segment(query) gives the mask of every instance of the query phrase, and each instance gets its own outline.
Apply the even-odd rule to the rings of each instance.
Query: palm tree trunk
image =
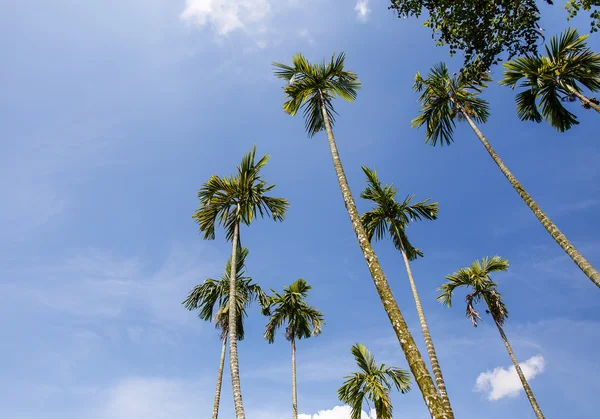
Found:
[[[245,415],[243,407],[239,371],[237,347],[237,327],[229,327],[229,336],[230,368],[235,409],[236,415],[236,419],[245,419]],[[239,244],[239,222],[235,223],[232,244],[232,250],[230,276],[229,313],[229,325],[237,325],[237,306],[236,301],[237,297],[236,290],[236,284],[237,252]]]
[[[523,373],[504,332],[502,327],[499,322],[494,319],[494,321],[498,329],[511,359],[522,384],[526,394],[530,402],[535,414],[538,419],[544,419],[544,416]]]
[[[321,95],[321,110],[324,120],[326,131],[334,166],[345,205],[353,227],[383,306],[388,316],[397,337],[404,352],[410,368],[432,418],[437,419],[447,419],[454,418],[452,411],[446,409],[411,334],[393,295],[383,271],[368,239],[360,219],[338,152],[327,111]]]
[[[442,373],[437,356],[429,330],[420,299],[412,273],[407,255],[404,249],[401,241],[400,240],[401,251],[407,272],[418,315],[428,354],[432,368],[433,375],[441,398],[446,410],[451,411],[451,407]]]
[[[580,99],[581,102],[589,106],[595,110],[600,113],[600,106],[595,103],[587,97],[576,90],[570,86],[567,86],[570,92]]]
[[[506,166],[474,123],[468,113],[461,110],[462,113],[475,133],[499,168],[523,200],[554,239],[572,259],[575,263],[596,286],[600,287],[600,274],[571,243],[545,213],[541,209],[521,184],[514,176]]]
[[[219,410],[220,399],[222,384],[222,379],[224,367],[226,351],[227,343],[227,334],[223,338],[222,350],[221,355],[219,368],[217,381],[213,411],[212,419],[217,419]]]
[[[296,350],[294,336],[291,340],[292,366],[292,389],[293,419],[298,419],[297,396],[296,373]]]

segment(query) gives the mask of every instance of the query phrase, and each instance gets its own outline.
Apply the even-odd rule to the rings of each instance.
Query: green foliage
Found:
[[[320,334],[325,321],[322,313],[317,309],[308,305],[305,301],[308,295],[308,291],[313,288],[303,279],[299,279],[289,286],[285,286],[283,294],[279,294],[273,290],[274,295],[268,298],[268,310],[271,314],[264,336],[270,344],[274,342],[276,331],[285,324],[287,324],[285,335],[287,340],[308,338]]]
[[[214,321],[217,329],[221,330],[221,338],[224,339],[229,329],[229,293],[231,266],[231,258],[228,259],[224,273],[219,280],[209,278],[193,289],[183,303],[186,309],[191,311],[198,310],[198,317],[207,321]],[[264,313],[268,306],[268,298],[259,285],[253,283],[253,279],[245,275],[245,261],[249,252],[246,247],[238,248],[236,268],[236,305],[238,314],[236,327],[238,340],[243,340],[244,334],[243,318],[247,316],[246,308],[257,299]]]
[[[545,46],[546,56],[535,56],[519,57],[504,64],[504,79],[498,83],[514,89],[518,87],[526,89],[516,95],[517,113],[521,120],[540,122],[545,119],[559,131],[563,132],[578,124],[576,116],[565,108],[562,103],[573,98],[574,91],[582,93],[581,85],[594,92],[600,90],[600,54],[593,52],[586,44],[587,35],[579,36],[575,29],[569,28],[560,35],[552,37],[549,44]]]
[[[378,366],[371,352],[363,345],[357,342],[351,349],[360,371],[354,373],[350,376],[344,377],[346,380],[338,390],[338,398],[351,407],[351,419],[360,419],[363,405],[365,399],[371,400],[376,411],[377,419],[392,419],[392,406],[389,394],[393,386],[402,393],[410,392],[410,374],[405,370],[395,367],[388,367],[384,364]]]
[[[418,17],[425,13],[428,17],[424,25],[432,30],[432,38],[437,39],[437,46],[448,45],[452,56],[458,51],[464,52],[465,67],[478,72],[486,70],[500,61],[499,57],[504,51],[511,58],[517,55],[537,52],[537,43],[541,35],[538,24],[540,13],[535,0],[391,0],[391,7],[399,17]]]
[[[419,98],[421,105],[420,113],[412,122],[412,127],[420,127],[425,124],[426,130],[426,142],[434,146],[438,144],[442,145],[449,144],[453,141],[453,133],[455,125],[455,118],[462,119],[465,113],[477,122],[485,123],[489,115],[489,105],[486,101],[478,97],[491,79],[485,72],[474,78],[461,72],[450,77],[446,63],[439,63],[434,65],[425,79],[418,72],[414,80],[413,89],[421,94]]]
[[[452,305],[452,297],[455,290],[460,287],[465,287],[469,288],[473,291],[466,296],[466,315],[475,327],[481,318],[474,306],[480,301],[484,301],[488,308],[488,313],[491,314],[495,321],[502,325],[508,316],[508,312],[500,294],[495,287],[498,285],[491,280],[490,274],[494,272],[505,271],[509,268],[508,261],[498,256],[493,256],[492,258],[484,257],[481,261],[476,260],[468,267],[463,268],[445,277],[449,281],[443,284],[439,289],[443,293],[437,298],[441,303],[449,307]]]
[[[571,19],[578,15],[580,10],[591,11],[590,15],[591,21],[590,23],[591,27],[590,32],[597,32],[600,28],[600,10],[592,10],[592,7],[600,6],[600,1],[596,0],[568,0],[564,7],[569,13],[568,19]]]
[[[270,185],[260,177],[260,171],[267,163],[270,157],[267,153],[259,160],[255,161],[256,146],[251,151],[244,156],[241,163],[237,168],[237,174],[230,177],[224,177],[212,176],[207,182],[203,184],[198,194],[200,204],[193,217],[199,225],[200,232],[204,233],[204,239],[211,240],[215,238],[215,225],[221,225],[225,227],[227,240],[232,240],[236,223],[250,224],[256,215],[272,217],[276,221],[282,221],[289,205],[286,199],[266,196],[276,185]]]
[[[288,100],[283,105],[284,111],[294,117],[300,108],[304,110],[305,127],[310,137],[325,129],[324,119],[321,107],[324,105],[332,127],[335,121],[335,111],[331,100],[338,97],[351,102],[355,100],[361,84],[355,73],[344,69],[345,54],[333,55],[330,62],[323,62],[319,64],[311,64],[300,52],[292,57],[292,66],[274,62],[275,75],[289,83],[283,88]]]
[[[396,248],[400,251],[405,251],[410,261],[424,254],[418,249],[414,248],[409,241],[405,231],[410,222],[423,219],[435,220],[439,209],[437,202],[429,203],[430,199],[410,204],[415,196],[407,196],[401,204],[394,199],[398,191],[393,185],[382,185],[375,170],[370,170],[363,165],[362,169],[367,178],[367,185],[360,197],[375,202],[375,207],[360,217],[369,241],[382,239],[387,232],[392,239]]]

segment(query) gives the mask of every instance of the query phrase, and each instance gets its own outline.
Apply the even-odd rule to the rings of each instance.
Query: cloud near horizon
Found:
[[[506,397],[516,397],[523,389],[522,385],[514,367],[514,365],[508,368],[498,367],[491,371],[487,371],[480,374],[476,381],[474,391],[478,392],[487,393],[487,399],[491,401],[496,401]],[[545,358],[541,355],[537,355],[521,363],[520,366],[527,380],[531,381],[538,375],[544,372],[545,368]]]
[[[300,414],[298,419],[350,419],[351,409],[349,406],[336,406],[329,410],[323,410],[313,415]],[[375,414],[372,410],[370,415],[363,411],[361,415],[361,419],[375,419]]]

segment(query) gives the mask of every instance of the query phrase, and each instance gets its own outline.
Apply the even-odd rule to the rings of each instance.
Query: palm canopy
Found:
[[[207,182],[203,184],[198,194],[200,204],[193,217],[199,225],[200,232],[204,233],[204,239],[215,239],[215,225],[221,225],[225,227],[227,240],[233,239],[235,225],[241,223],[249,225],[256,216],[270,216],[276,221],[283,221],[285,213],[289,206],[286,199],[266,196],[276,185],[270,185],[260,176],[260,171],[268,162],[270,155],[266,154],[256,162],[256,146],[244,156],[234,176],[224,177],[212,176]]]
[[[441,303],[449,307],[452,305],[452,295],[456,288],[463,287],[471,288],[472,292],[467,295],[466,300],[467,305],[466,312],[466,316],[470,319],[474,326],[477,326],[478,322],[481,318],[474,305],[479,302],[484,301],[489,309],[485,310],[502,326],[508,317],[508,312],[500,294],[496,288],[497,284],[491,280],[490,275],[492,273],[507,270],[509,266],[508,261],[498,256],[493,256],[474,261],[470,266],[461,269],[447,276],[448,282],[443,284],[439,289],[443,293],[437,298]]]
[[[594,52],[586,46],[587,35],[579,36],[577,30],[569,28],[560,35],[552,37],[549,45],[545,46],[547,56],[526,56],[516,58],[504,64],[504,78],[498,83],[514,89],[517,87],[526,89],[516,95],[517,113],[521,120],[540,122],[545,119],[558,130],[563,132],[578,124],[577,117],[562,105],[563,100],[572,98],[575,92],[582,93],[582,85],[594,93],[600,89],[600,54]]]
[[[401,251],[405,251],[410,261],[424,254],[418,249],[413,247],[406,235],[405,230],[411,221],[424,219],[435,220],[439,209],[437,202],[429,203],[430,199],[410,204],[415,196],[408,196],[400,203],[394,199],[398,191],[393,185],[382,185],[375,169],[371,170],[366,167],[361,167],[367,178],[367,186],[361,194],[361,198],[373,201],[376,207],[367,212],[360,218],[369,240],[381,240],[387,232],[393,240],[395,247]]]
[[[335,111],[331,100],[338,97],[351,102],[355,100],[361,85],[356,74],[344,69],[345,53],[334,54],[329,62],[322,62],[318,64],[311,64],[300,52],[292,57],[292,66],[274,62],[275,75],[289,83],[283,88],[288,100],[283,105],[284,111],[294,117],[298,111],[303,108],[305,120],[305,127],[310,137],[325,129],[325,125],[321,106],[324,105],[330,121],[333,126]]]
[[[198,310],[198,317],[204,320],[215,322],[215,326],[222,332],[221,339],[225,337],[229,329],[229,299],[231,264],[231,258],[229,258],[224,272],[219,280],[209,278],[192,290],[183,302],[185,308],[191,311]],[[268,304],[267,296],[258,284],[254,283],[251,277],[246,276],[245,269],[245,261],[249,252],[247,248],[243,247],[237,252],[236,275],[236,305],[238,314],[236,327],[238,340],[242,340],[244,336],[243,318],[247,316],[246,309],[254,300],[258,300],[264,313]]]
[[[307,338],[318,335],[322,332],[322,328],[325,322],[323,315],[320,311],[305,302],[308,292],[312,287],[303,279],[299,279],[289,286],[285,286],[283,295],[271,290],[275,294],[268,299],[268,310],[271,315],[264,336],[270,344],[274,342],[276,332],[282,325],[287,323],[285,335],[287,340],[291,340]]]
[[[388,367],[384,364],[380,365],[376,363],[373,355],[363,344],[357,343],[351,349],[360,371],[346,377],[346,380],[338,390],[338,398],[351,407],[351,419],[361,419],[362,406],[365,398],[371,400],[377,413],[377,419],[392,419],[392,406],[389,394],[393,386],[402,393],[410,392],[410,376],[408,372],[396,367]]]
[[[481,74],[476,80],[467,78],[462,72],[451,77],[445,63],[441,62],[433,66],[425,79],[419,72],[415,75],[413,89],[421,94],[419,98],[421,105],[420,113],[412,122],[412,127],[420,127],[425,124],[426,132],[426,142],[434,146],[438,144],[443,145],[449,145],[453,140],[453,134],[455,126],[455,118],[461,120],[466,114],[477,122],[485,123],[489,115],[489,104],[484,100],[478,97],[491,79],[486,73]]]

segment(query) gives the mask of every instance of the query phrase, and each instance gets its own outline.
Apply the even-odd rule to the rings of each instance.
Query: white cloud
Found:
[[[368,15],[370,14],[371,10],[369,6],[369,4],[370,0],[357,0],[357,2],[354,9],[357,13],[357,15],[358,19],[364,22],[368,19]]]
[[[505,397],[515,397],[524,389],[513,365],[508,368],[498,367],[491,371],[487,371],[479,375],[476,381],[474,391],[486,393],[488,400],[495,401]],[[545,361],[543,355],[537,355],[519,364],[527,380],[530,381],[540,374],[544,372],[545,366]]]
[[[130,378],[119,383],[110,391],[107,404],[100,416],[107,419],[169,419],[173,418],[186,419],[195,419],[199,417],[197,412],[206,412],[210,411],[210,405],[205,398],[207,393],[202,391],[200,383],[181,380],[158,378]]]
[[[181,15],[182,19],[194,25],[203,26],[210,24],[214,29],[218,35],[223,36],[239,29],[245,29],[247,25],[259,22],[266,18],[270,14],[271,8],[269,0],[186,0],[186,6]]]
[[[351,409],[349,406],[337,406],[329,410],[323,410],[313,415],[308,414],[300,414],[298,419],[350,419]],[[361,419],[374,419],[376,418],[374,410],[372,410],[370,415],[369,415],[363,411],[361,415]]]

